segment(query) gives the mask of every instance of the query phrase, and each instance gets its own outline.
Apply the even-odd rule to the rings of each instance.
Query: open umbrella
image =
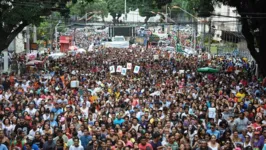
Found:
[[[86,53],[86,50],[82,48],[79,49],[75,52],[80,53]]]
[[[209,67],[204,67],[202,68],[198,68],[197,70],[198,72],[207,73],[215,73],[220,72],[218,71],[220,70]]]
[[[69,49],[72,50],[78,50],[78,47],[76,46],[70,46]]]
[[[26,65],[29,66],[40,64],[44,63],[42,62],[44,61],[37,60],[33,60],[28,62],[27,61]]]
[[[48,57],[52,58],[53,59],[57,59],[62,58],[66,56],[66,54],[64,53],[58,52],[60,53],[54,53],[49,55]]]

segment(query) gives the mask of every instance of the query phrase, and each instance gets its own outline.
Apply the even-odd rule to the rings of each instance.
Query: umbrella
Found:
[[[26,56],[29,60],[33,60],[36,59],[37,55],[37,53],[33,53],[35,52],[27,54],[27,56]]]
[[[59,52],[61,53],[54,53],[49,55],[50,58],[54,59],[58,59],[66,56],[66,55],[67,54],[63,53]]]
[[[69,49],[72,50],[78,50],[78,47],[76,46],[70,46]]]
[[[42,62],[44,61],[37,60],[33,60],[26,63],[27,66],[33,65],[40,64],[44,63]]]
[[[197,70],[198,72],[207,73],[215,73],[220,72],[218,71],[220,70],[209,67],[204,67],[202,68],[198,68]]]
[[[77,50],[77,53],[86,53],[86,50],[81,48]]]

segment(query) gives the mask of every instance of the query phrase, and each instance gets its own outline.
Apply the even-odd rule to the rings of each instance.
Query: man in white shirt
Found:
[[[79,140],[76,136],[74,139],[73,137],[74,145],[71,145],[69,149],[70,150],[84,150],[83,145],[82,147],[79,143]]]
[[[29,107],[28,108],[27,107],[25,111],[29,113],[32,118],[35,114],[37,110],[34,108],[34,102],[33,101],[29,103]]]

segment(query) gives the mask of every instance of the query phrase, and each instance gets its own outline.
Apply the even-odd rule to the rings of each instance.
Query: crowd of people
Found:
[[[265,81],[261,78],[257,78],[254,74],[253,65],[242,59],[235,58],[229,59],[224,57],[188,56],[181,54],[164,52],[159,49],[145,49],[138,47],[131,49],[115,49],[102,47],[97,51],[53,60],[48,58],[45,70],[38,69],[31,73],[2,75],[0,86],[0,111],[1,123],[0,130],[1,150],[69,150],[210,150],[234,150],[265,149],[264,143],[266,135],[266,114]],[[197,68],[207,66],[219,68],[219,72],[211,74],[197,72]],[[110,73],[110,66],[121,66],[128,69],[123,76],[119,71]],[[134,71],[135,66],[141,66],[138,72]],[[132,68],[127,68],[127,63],[132,63]]]

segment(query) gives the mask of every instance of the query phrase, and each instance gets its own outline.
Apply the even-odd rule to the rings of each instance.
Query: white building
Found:
[[[213,39],[219,41],[220,41],[224,30],[229,32],[236,33],[241,31],[241,27],[240,23],[238,19],[239,15],[237,12],[235,7],[231,7],[226,5],[222,5],[222,4],[219,6],[215,6],[215,9],[214,13],[215,15],[210,18],[207,18],[211,20],[211,24],[212,28],[214,31],[214,35]],[[209,31],[208,26],[209,28],[208,24],[206,28],[207,30],[205,31]]]
[[[8,51],[14,51],[16,53],[20,53],[24,51],[24,38],[22,33],[19,33],[15,38],[10,44],[8,48]]]

